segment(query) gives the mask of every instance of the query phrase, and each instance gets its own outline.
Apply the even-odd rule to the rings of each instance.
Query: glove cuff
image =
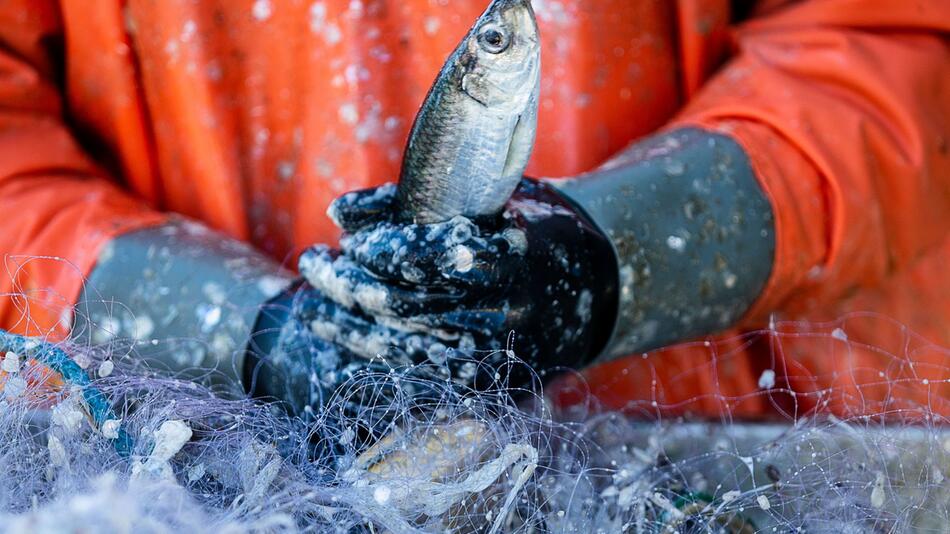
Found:
[[[143,229],[119,236],[106,246],[88,280],[77,304],[71,338],[94,344],[131,339],[134,355],[156,371],[176,374],[203,382],[231,395],[242,395],[246,350],[263,303],[279,294],[293,282],[293,276],[273,261],[242,242],[229,238],[196,223],[177,218],[161,226]]]
[[[576,217],[583,231],[581,262],[579,286],[590,293],[589,314],[590,344],[582,354],[575,355],[579,360],[567,363],[573,367],[578,367],[588,364],[598,356],[608,344],[613,333],[618,304],[618,260],[615,248],[601,226],[595,222],[584,206],[565,194],[550,182],[524,178],[523,190],[534,186],[538,191],[531,196],[544,200],[552,205],[562,205],[570,209]],[[544,365],[541,362],[532,362],[536,366]],[[552,355],[548,354],[543,357],[550,360]]]

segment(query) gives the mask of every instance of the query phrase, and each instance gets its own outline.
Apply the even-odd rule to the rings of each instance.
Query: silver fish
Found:
[[[429,92],[414,122],[405,151],[398,189],[399,207],[403,216],[418,223],[432,223],[446,221],[457,215],[474,216],[498,213],[518,185],[534,145],[540,80],[540,43],[537,24],[530,0],[493,0],[445,63]]]

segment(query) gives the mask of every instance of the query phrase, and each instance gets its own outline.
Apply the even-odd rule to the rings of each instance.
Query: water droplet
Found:
[[[671,176],[679,176],[685,173],[685,164],[681,160],[673,158],[666,158],[663,165],[665,173]]]
[[[667,244],[669,248],[674,250],[678,252],[683,252],[686,245],[686,241],[681,237],[672,235],[667,238]]]

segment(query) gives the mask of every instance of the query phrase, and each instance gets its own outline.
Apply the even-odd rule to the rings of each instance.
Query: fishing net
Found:
[[[575,373],[546,388],[538,377],[527,387],[512,388],[501,375],[493,386],[477,392],[441,377],[438,363],[393,367],[381,358],[368,370],[351,376],[326,401],[324,408],[291,419],[280,407],[246,399],[224,397],[186,378],[158,375],[136,358],[137,342],[113,335],[99,345],[62,342],[52,332],[31,338],[3,335],[0,427],[0,526],[11,532],[117,531],[318,532],[837,532],[944,532],[950,520],[950,434],[945,431],[947,365],[935,365],[950,354],[905,330],[895,347],[867,347],[856,338],[865,317],[847,317],[830,324],[779,323],[736,339],[695,343],[695,349],[707,355],[702,372],[728,383],[729,362],[751,343],[766,344],[773,358],[765,364],[755,393],[740,395],[727,391],[684,400],[657,387],[614,412],[588,394],[597,387]],[[792,355],[803,339],[826,343],[827,374],[795,372]],[[23,313],[58,305],[46,295],[19,290],[2,298],[15,299]],[[769,402],[777,416],[768,422],[743,421],[744,402]],[[692,405],[712,402],[720,409],[718,417],[701,421],[689,414]],[[872,369],[852,365],[858,353],[872,353],[881,364]],[[662,352],[643,356],[651,366],[662,366]],[[505,354],[510,366],[521,366],[516,349]]]

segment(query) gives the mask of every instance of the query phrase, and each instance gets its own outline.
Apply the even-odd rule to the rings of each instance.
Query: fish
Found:
[[[430,89],[414,121],[405,150],[396,194],[397,208],[402,218],[420,224],[430,224],[447,221],[459,215],[472,218],[499,213],[521,180],[535,142],[541,66],[541,47],[537,22],[530,0],[493,0],[446,61]]]

